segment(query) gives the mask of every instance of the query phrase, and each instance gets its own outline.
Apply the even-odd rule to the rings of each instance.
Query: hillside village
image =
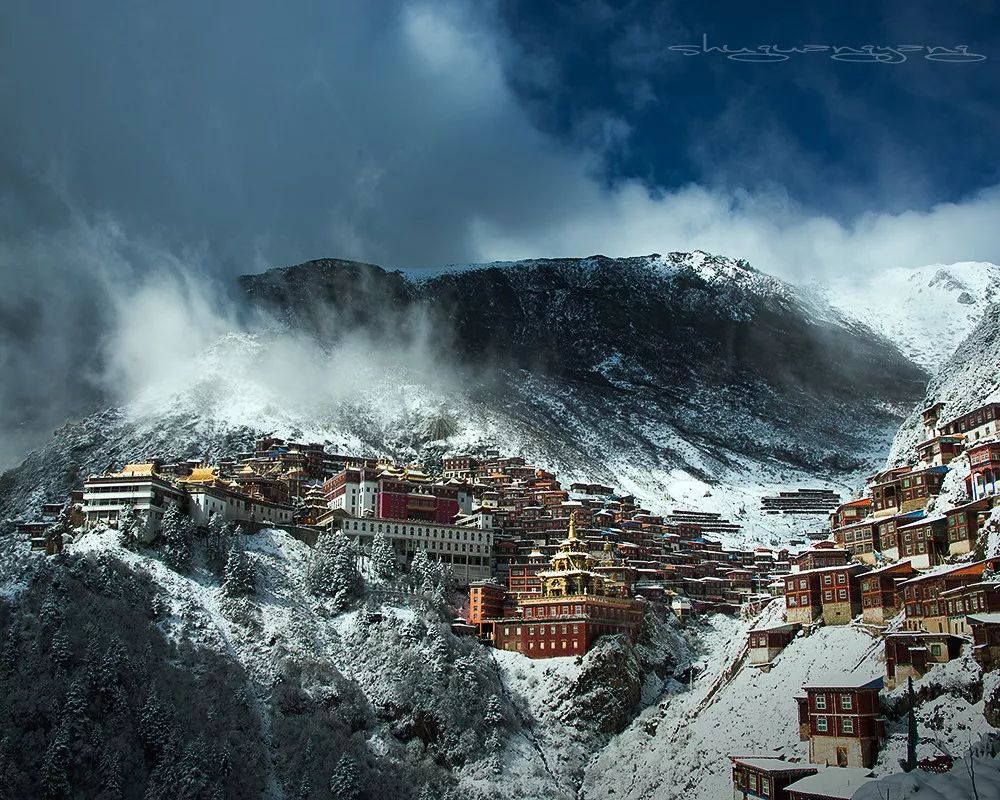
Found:
[[[799,489],[763,499],[761,513],[799,515],[817,525],[807,535],[779,546],[738,549],[723,544],[740,526],[715,514],[686,508],[659,515],[611,486],[576,482],[564,487],[555,473],[495,452],[447,457],[438,465],[398,465],[386,460],[327,453],[324,446],[265,437],[254,450],[212,463],[147,461],[86,478],[65,502],[44,505],[40,519],[20,521],[18,531],[34,550],[54,555],[87,530],[126,529],[141,543],[176,534],[179,516],[191,532],[222,523],[249,531],[279,528],[312,546],[335,540],[356,542],[358,556],[382,562],[385,574],[408,573],[429,561],[443,567],[465,599],[451,629],[498,650],[532,659],[583,656],[606,635],[620,634],[635,642],[649,613],[681,621],[716,613],[768,621],[750,629],[741,656],[749,669],[767,672],[785,649],[825,626],[849,626],[880,641],[886,670],[880,675],[844,673],[785,688],[797,701],[799,736],[808,746],[808,758],[732,753],[733,796],[768,798],[850,798],[870,781],[884,738],[884,694],[966,655],[985,673],[1000,668],[1000,514],[996,505],[1000,449],[1000,404],[989,404],[952,419],[939,402],[924,410],[925,437],[908,464],[871,475],[860,497],[844,499],[825,489]],[[936,773],[951,769],[952,755],[915,754],[909,767]],[[990,724],[1000,724],[1000,713],[994,704]]]

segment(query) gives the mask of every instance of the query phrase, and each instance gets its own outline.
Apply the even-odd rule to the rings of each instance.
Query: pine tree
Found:
[[[127,549],[135,551],[139,549],[141,542],[141,522],[132,505],[127,505],[119,512],[117,521],[118,537],[119,544]]]
[[[72,652],[69,640],[64,627],[60,627],[53,636],[51,646],[51,658],[56,664],[64,669],[68,669],[72,658]]]
[[[144,747],[147,757],[153,760],[159,759],[167,750],[172,738],[172,721],[168,711],[161,701],[156,690],[152,688],[140,712],[138,723],[139,738]]]
[[[364,583],[358,566],[359,556],[357,543],[349,539],[342,531],[336,535],[333,575],[333,593],[334,601],[337,607],[343,609],[347,608],[353,600],[361,594]]]
[[[373,540],[371,548],[371,560],[373,572],[376,577],[386,582],[392,582],[398,575],[398,569],[396,553],[391,541],[385,533],[377,533]]]
[[[424,783],[418,796],[418,800],[438,800],[438,795],[429,783]]]
[[[357,800],[360,795],[360,776],[356,762],[349,754],[345,753],[340,758],[331,777],[330,790],[332,800]]]
[[[309,570],[306,579],[307,590],[312,594],[322,596],[331,594],[336,552],[336,540],[334,535],[326,532],[321,534],[315,545]]]
[[[484,720],[487,726],[491,728],[497,728],[503,725],[504,719],[502,705],[499,697],[495,695],[491,695],[488,701]]]
[[[54,800],[70,796],[69,771],[69,762],[71,755],[69,730],[65,724],[61,724],[57,729],[54,736],[50,742],[43,759],[41,781],[42,787],[45,797]]]
[[[414,556],[410,568],[410,582],[414,591],[421,591],[431,568],[431,563],[425,550],[418,550]]]
[[[182,514],[178,505],[171,505],[163,515],[160,532],[162,550],[165,563],[177,572],[186,572],[190,569],[191,555],[191,541],[193,534],[190,518]]]
[[[240,547],[234,547],[230,552],[224,571],[223,592],[230,597],[252,597],[256,594],[257,586],[257,577],[254,565],[245,552]]]
[[[915,710],[915,699],[912,678],[908,677],[907,682],[907,696],[909,706],[907,720],[907,744],[906,757],[905,761],[901,761],[902,768],[906,772],[911,772],[917,768],[917,759],[916,750],[918,737]]]
[[[122,800],[123,796],[122,774],[121,757],[119,753],[106,750],[102,753],[100,764],[100,792],[97,800]]]
[[[224,568],[227,555],[226,550],[226,541],[231,532],[231,527],[225,521],[222,513],[214,513],[209,520],[206,542],[206,562],[209,569],[215,574],[221,574]]]
[[[176,780],[175,789],[178,800],[200,800],[207,795],[210,783],[210,778],[205,766],[207,761],[207,751],[203,739],[199,736],[187,745],[178,762],[175,775]]]
[[[72,727],[78,737],[82,736],[83,728],[86,718],[89,705],[88,701],[86,684],[84,674],[80,672],[74,680],[68,691],[62,711],[63,720]]]

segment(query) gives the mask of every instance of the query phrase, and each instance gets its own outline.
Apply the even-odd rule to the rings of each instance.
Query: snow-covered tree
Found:
[[[338,608],[346,608],[354,598],[360,595],[363,583],[357,564],[357,554],[356,545],[341,531],[334,534],[328,533],[321,535],[314,552],[313,562],[307,577],[307,586],[310,592],[317,595],[333,597]]]
[[[231,526],[226,523],[222,514],[216,513],[210,517],[205,544],[206,564],[213,573],[220,574],[225,566],[227,554],[227,540],[231,534]]]
[[[410,566],[410,582],[414,591],[420,591],[422,588],[431,568],[431,563],[425,551],[421,549],[416,552]]]
[[[139,737],[149,758],[158,759],[168,748],[173,738],[171,716],[154,688],[149,694],[139,714],[138,727]]]
[[[63,705],[62,714],[64,722],[74,730],[78,736],[82,735],[82,728],[86,718],[88,707],[87,691],[84,673],[80,672],[71,685]]]
[[[190,569],[191,555],[191,540],[193,536],[193,526],[189,517],[181,513],[178,505],[171,505],[164,514],[161,524],[160,534],[164,560],[173,570],[184,573]]]
[[[67,669],[72,659],[72,652],[68,636],[64,627],[60,627],[53,636],[51,646],[51,657],[54,662],[63,669]]]
[[[63,723],[59,725],[45,752],[42,764],[41,784],[46,798],[53,800],[70,796],[71,789],[69,782],[69,762],[71,757],[70,734],[67,724]]]
[[[398,575],[397,557],[391,541],[387,535],[380,532],[374,537],[371,548],[371,562],[373,574],[378,578],[387,582],[393,581]]]
[[[99,800],[123,800],[123,785],[121,757],[119,753],[106,750],[102,754],[100,764],[101,789],[98,796]]]
[[[120,545],[133,551],[138,550],[141,543],[142,522],[132,505],[127,505],[119,512],[117,521],[118,539]]]
[[[176,781],[175,788],[177,798],[202,798],[207,796],[207,792],[210,786],[210,779],[206,769],[207,751],[204,741],[201,737],[197,737],[186,745],[177,765],[175,777]]]
[[[225,594],[230,597],[251,597],[256,594],[257,586],[257,578],[255,566],[242,547],[234,546],[230,551],[224,570],[224,578],[222,588]]]
[[[330,786],[331,800],[356,800],[360,795],[360,776],[356,761],[349,754],[345,753],[339,759],[331,777]]]
[[[418,796],[418,800],[439,800],[439,796],[434,789],[429,783],[424,783]]]

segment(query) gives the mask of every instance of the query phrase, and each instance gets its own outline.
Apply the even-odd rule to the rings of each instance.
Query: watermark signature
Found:
[[[743,47],[733,50],[727,45],[718,46],[709,44],[708,35],[703,33],[701,44],[669,46],[669,50],[688,56],[711,54],[723,55],[730,60],[762,63],[787,61],[793,56],[826,52],[831,60],[859,63],[899,64],[907,61],[910,56],[916,57],[920,54],[926,60],[953,63],[968,63],[986,60],[986,55],[968,52],[968,45],[957,45],[953,47],[902,44],[893,46],[869,45],[854,47],[814,44],[785,48],[774,45],[761,45],[754,48]]]

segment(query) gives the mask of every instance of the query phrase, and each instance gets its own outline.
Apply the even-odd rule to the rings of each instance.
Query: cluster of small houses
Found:
[[[749,664],[765,670],[795,636],[818,625],[861,624],[885,637],[886,677],[858,684],[850,677],[805,688],[799,711],[802,736],[810,741],[810,761],[844,771],[822,777],[816,767],[769,758],[734,758],[736,797],[845,799],[851,795],[804,791],[795,784],[818,787],[872,767],[883,732],[878,720],[878,691],[957,656],[969,642],[984,670],[1000,666],[1000,558],[974,558],[981,531],[992,513],[1000,470],[1000,404],[990,404],[943,422],[939,403],[924,411],[926,439],[917,446],[915,465],[882,471],[869,480],[863,497],[844,503],[830,490],[806,489],[763,499],[764,513],[829,515],[831,530],[809,535],[815,543],[797,554],[786,547],[726,548],[717,537],[738,533],[739,526],[715,513],[680,509],[662,516],[645,509],[635,497],[601,484],[573,483],[565,489],[554,473],[500,453],[446,457],[436,475],[418,466],[327,453],[324,446],[266,438],[251,452],[210,465],[197,461],[168,464],[153,460],[87,479],[67,504],[45,506],[42,519],[19,525],[36,548],[57,551],[68,528],[114,525],[123,508],[131,507],[146,524],[146,537],[152,541],[166,509],[177,504],[201,526],[217,513],[252,530],[273,525],[313,544],[323,532],[341,531],[368,547],[376,536],[388,537],[404,570],[419,550],[447,565],[458,585],[468,585],[468,608],[453,630],[533,658],[584,654],[603,634],[624,633],[636,639],[648,607],[681,617],[709,612],[753,614],[778,597],[785,597],[785,621],[749,632]],[[965,502],[938,512],[933,509],[951,462],[961,454],[969,464]]]
[[[784,622],[749,631],[749,663],[766,671],[792,639],[816,625],[859,625],[883,639],[886,674],[872,678],[847,674],[804,686],[797,699],[800,739],[809,742],[808,761],[765,756],[731,756],[734,797],[773,800],[850,800],[874,777],[871,771],[885,736],[879,692],[922,677],[934,666],[958,658],[967,647],[984,672],[1000,668],[1000,559],[983,552],[985,533],[997,504],[997,477],[1000,472],[1000,404],[990,404],[945,422],[941,420],[942,403],[924,410],[925,439],[916,447],[916,464],[882,471],[868,479],[865,496],[840,505],[831,515],[832,537],[795,556],[792,572],[781,579],[786,607]],[[961,455],[968,461],[964,502],[935,511],[950,463]],[[951,758],[935,757],[918,763],[929,772],[950,769]]]

